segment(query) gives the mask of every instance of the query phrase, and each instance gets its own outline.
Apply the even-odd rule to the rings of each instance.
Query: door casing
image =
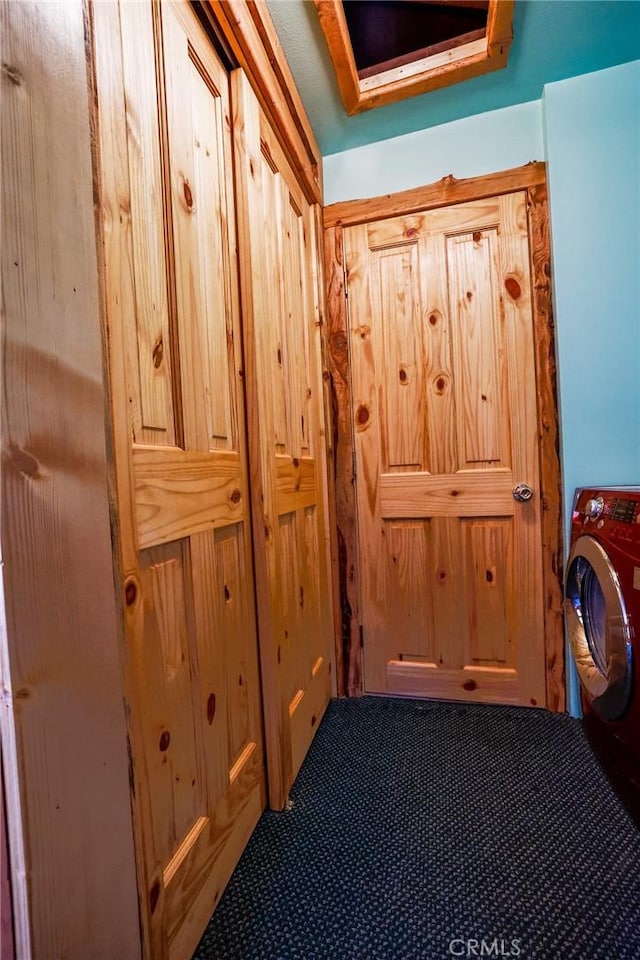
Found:
[[[562,571],[561,480],[558,446],[558,427],[555,350],[552,311],[548,201],[545,163],[535,163],[482,177],[457,181],[452,175],[427,186],[392,195],[329,205],[324,211],[327,300],[327,321],[324,332],[326,361],[330,379],[333,417],[332,465],[336,480],[335,507],[338,531],[341,628],[337,636],[337,691],[354,696],[363,692],[362,646],[354,466],[354,444],[351,411],[352,402],[348,344],[348,311],[345,291],[343,227],[525,190],[527,199],[537,392],[537,407],[543,559],[544,635],[547,708],[558,711],[565,710],[564,652]]]

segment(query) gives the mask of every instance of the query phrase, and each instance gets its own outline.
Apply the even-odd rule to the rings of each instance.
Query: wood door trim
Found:
[[[327,289],[327,322],[323,330],[327,371],[330,379],[339,561],[341,624],[336,640],[336,652],[338,693],[356,696],[363,692],[362,645],[360,626],[359,576],[355,492],[354,444],[351,414],[351,381],[349,365],[347,304],[345,294],[343,227],[523,190],[527,195],[536,371],[542,529],[546,692],[548,709],[558,711],[565,710],[564,638],[562,608],[562,523],[554,325],[551,298],[549,221],[545,163],[537,162],[495,174],[463,180],[448,177],[425,187],[373,199],[335,204],[325,208],[325,269]]]
[[[326,302],[326,323],[322,328],[326,369],[329,384],[331,419],[329,426],[332,439],[333,490],[338,552],[338,595],[335,599],[340,624],[335,636],[336,654],[336,686],[338,695],[361,696],[363,689],[362,649],[361,644],[355,480],[355,452],[352,416],[352,387],[349,364],[348,331],[342,226],[338,223],[324,231]]]
[[[545,176],[544,181],[527,189],[533,313],[538,412],[538,434],[540,465],[540,486],[542,509],[542,538],[547,707],[559,712],[566,710],[563,598],[563,555],[561,477],[557,396],[557,375],[553,309],[551,292],[550,240],[547,185]]]
[[[546,166],[544,162],[535,161],[523,166],[475,178],[459,179],[449,175],[431,184],[397,193],[372,198],[339,202],[324,207],[324,225],[326,230],[338,226],[346,227],[381,219],[409,214],[529,189],[546,183]]]
[[[202,7],[221,32],[239,65],[246,73],[262,107],[290,162],[310,203],[320,203],[322,199],[322,160],[319,148],[264,0],[250,0],[244,3],[237,0],[207,0]]]

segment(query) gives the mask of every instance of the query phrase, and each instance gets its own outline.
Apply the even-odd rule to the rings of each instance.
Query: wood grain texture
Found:
[[[360,92],[366,96],[383,88],[396,87],[409,84],[417,79],[419,75],[427,72],[431,73],[433,79],[442,77],[454,67],[458,70],[463,70],[470,65],[487,59],[487,41],[485,35],[478,38],[474,38],[463,44],[440,51],[429,53],[424,57],[407,63],[388,68],[360,80]],[[383,102],[373,104],[377,106],[382,106]],[[437,89],[436,84],[429,89]]]
[[[517,624],[509,621],[514,612],[507,609],[506,599],[513,593],[514,583],[510,581],[514,574],[512,525],[503,519],[497,520],[465,520],[462,525],[462,531],[465,542],[464,554],[466,561],[467,594],[469,602],[470,644],[470,660],[474,665],[497,664],[515,669],[514,651],[511,638],[517,630]]]
[[[238,66],[244,70],[258,99],[281,143],[309,202],[322,202],[322,162],[319,148],[264,0],[209,0],[206,6],[236,58]]]
[[[337,660],[342,657],[342,612],[340,598],[340,580],[335,478],[336,472],[335,426],[333,418],[332,391],[328,357],[327,326],[326,279],[324,258],[325,240],[322,224],[321,208],[318,204],[315,209],[315,227],[314,240],[315,252],[312,259],[316,274],[316,282],[314,287],[317,291],[318,301],[316,310],[319,322],[320,346],[322,365],[322,399],[325,425],[324,448],[326,487],[326,505],[329,533],[328,549],[330,561],[333,617],[334,655],[329,665],[332,687],[332,697],[339,695],[338,674],[342,673],[341,665]]]
[[[358,534],[366,690],[380,694],[389,690],[388,663],[438,648],[437,668],[450,678],[457,669],[460,689],[469,681],[466,669],[482,662],[484,698],[492,683],[492,669],[501,680],[505,662],[516,671],[519,695],[528,703],[545,704],[540,511],[536,430],[536,394],[531,374],[534,364],[533,335],[525,193],[520,190],[490,202],[481,200],[418,215],[409,226],[404,216],[375,227],[366,223],[344,230],[346,273],[349,295],[352,395],[357,473]],[[420,397],[401,411],[387,399],[429,365],[423,328],[447,328],[444,361],[450,375],[437,374],[435,391],[452,393],[456,430],[428,435],[424,443],[411,420],[419,417],[425,434],[428,418]],[[427,548],[420,537],[399,536],[398,523],[410,524],[424,517],[438,522],[426,526]],[[444,463],[452,450],[458,470],[432,475],[423,468],[427,457]],[[396,625],[401,598],[412,598],[402,635],[409,648],[399,649]],[[516,504],[512,492],[516,482],[526,482],[536,491],[530,504]],[[498,556],[500,543],[512,556],[508,576]],[[430,266],[424,287],[415,279]],[[432,281],[439,305],[430,303]],[[430,601],[416,601],[423,591]]]
[[[316,481],[316,462],[310,458],[299,459],[294,457],[280,456],[276,458],[276,485],[277,511],[279,515],[311,506],[317,501],[318,493],[318,487]]]
[[[560,481],[559,432],[557,409],[557,375],[554,324],[551,288],[550,242],[547,186],[546,181],[527,189],[527,203],[529,232],[538,412],[538,439],[540,450],[540,481],[542,512],[543,576],[547,673],[547,704],[549,709],[561,712],[566,709],[563,599],[562,507]]]
[[[309,205],[280,145],[244,74],[235,70],[233,79],[241,280],[245,318],[244,336],[247,370],[249,443],[252,466],[252,505],[264,705],[271,806],[281,809],[329,698],[332,627],[322,384],[317,283],[319,278],[311,260],[317,255],[316,211]],[[320,660],[323,668],[314,672],[313,665]]]
[[[534,187],[546,183],[546,170],[544,162],[532,162],[527,165],[475,178],[459,179],[449,175],[434,183],[395,194],[368,199],[345,201],[329,205],[324,208],[324,221],[325,229],[338,225],[346,226],[375,221],[390,217],[406,216],[470,201],[474,201]]]
[[[172,358],[170,352],[171,335],[168,298],[165,238],[162,213],[163,189],[161,166],[159,118],[156,106],[156,73],[153,61],[140,55],[137,39],[151,29],[152,8],[143,2],[121,6],[125,41],[122,46],[122,70],[125,98],[128,105],[130,122],[127,155],[129,178],[132,184],[130,213],[133,266],[135,273],[135,324],[128,324],[130,404],[134,440],[141,443],[175,444],[178,438],[179,412],[174,410]]]
[[[348,331],[345,290],[342,229],[338,226],[326,229],[324,239],[325,279],[327,292],[326,326],[324,331],[326,367],[329,379],[334,470],[332,478],[335,495],[340,623],[336,638],[337,690],[339,695],[356,696],[362,694],[362,672],[359,622],[357,540],[351,385],[349,365]]]
[[[336,76],[336,78],[345,109],[348,115],[358,112],[360,96],[360,82],[347,23],[342,3],[335,3],[331,0],[314,0],[321,28],[325,38]]]
[[[480,668],[466,667],[461,684],[459,671],[443,671],[434,663],[402,661],[389,661],[387,672],[389,692],[409,696],[459,700],[475,703],[498,703],[520,705],[525,705],[519,686],[516,672],[510,669],[485,671]]]
[[[495,272],[497,253],[495,230],[487,230],[461,236],[447,236],[445,251],[452,323],[459,333],[453,339],[453,381],[456,387],[459,462],[462,469],[472,468],[476,465],[501,464],[509,461],[505,454],[503,439],[504,408],[501,402],[504,377],[500,330],[499,303],[496,295],[497,279]]]
[[[262,743],[242,390],[228,78],[189,4],[147,4],[147,15],[138,17],[136,35],[116,4],[96,4],[95,36],[102,173],[100,191],[105,261],[105,294],[117,488],[116,505],[120,595],[125,624],[125,692],[128,708],[140,912],[146,956],[158,960],[190,956],[265,803]],[[131,444],[131,322],[135,315],[135,290],[145,263],[134,258],[136,224],[129,217],[132,192],[146,188],[144,181],[130,176],[129,152],[136,149],[136,118],[131,116],[122,76],[122,50],[134,44],[153,70],[159,137],[150,145],[162,175],[161,201],[150,214],[158,220],[152,227],[163,234],[169,322],[157,363],[172,362],[174,405],[182,449],[148,436],[145,443]],[[146,349],[143,338],[134,337],[136,354]]]
[[[512,471],[506,470],[469,470],[451,474],[432,474],[420,472],[380,474],[380,511],[383,518],[447,516],[466,516],[513,515],[515,511],[515,503],[512,496],[513,480]]]
[[[342,222],[368,222],[370,242],[378,248],[395,240],[407,242],[420,229],[425,212],[432,209],[442,222],[456,208],[440,211],[440,206],[480,198],[497,213],[496,195],[526,188],[529,225],[538,413],[537,417],[541,467],[540,494],[542,509],[543,564],[548,707],[564,710],[564,691],[561,565],[560,495],[553,325],[551,313],[548,222],[544,163],[531,165],[465,182],[448,177],[436,184],[388,197],[325,207],[325,258],[327,277],[327,353],[331,375],[339,387],[333,390],[333,416],[336,439],[336,504],[344,504],[338,526],[347,533],[347,549],[352,560],[347,571],[343,562],[339,575],[342,598],[358,581],[360,570],[357,560],[351,422],[348,411],[354,406],[346,345],[346,302],[342,293],[344,251]],[[442,437],[440,445],[426,451],[425,467],[434,473],[456,473],[455,438],[451,435],[453,392],[451,388],[452,372],[449,361],[451,329],[445,302],[449,291],[439,283],[436,265],[445,256],[438,237],[429,237],[426,244],[426,269],[422,273],[427,359],[429,434]],[[468,615],[463,586],[455,586],[451,578],[451,561],[442,553],[446,542],[439,537],[440,519],[428,520],[434,529],[434,573],[437,579],[435,616],[446,591],[455,591],[444,605],[456,610],[456,623],[449,623],[454,645]],[[343,628],[339,660],[359,663],[361,655],[358,625],[350,615],[342,619],[352,630]],[[336,350],[331,352],[330,330],[336,330]],[[381,219],[382,233],[378,233],[377,217],[397,217],[397,221]],[[467,215],[458,209],[456,220],[461,224]],[[357,610],[357,593],[354,589],[353,608]],[[445,569],[450,574],[439,579]],[[340,446],[346,454],[340,459]]]
[[[236,452],[220,453],[185,451],[178,448],[160,449],[143,447],[133,447],[133,463],[135,475],[135,502],[138,544],[141,549],[242,520],[247,508],[240,455]]]
[[[99,285],[95,234],[93,178],[84,4],[71,2],[0,6],[2,185],[2,475],[1,546],[4,608],[1,617],[3,763],[6,777],[16,929],[16,955],[21,958],[81,957],[139,959],[140,947],[125,718],[123,709],[118,617],[113,577]]]
[[[383,351],[386,373],[382,403],[383,429],[383,445],[382,456],[385,469],[422,466],[424,455],[423,407],[424,401],[422,319],[414,307],[419,300],[413,294],[419,283],[417,246],[404,244],[399,248],[380,251],[378,258],[379,284],[374,289],[376,307],[383,330]]]
[[[351,115],[469,79],[506,66],[512,37],[511,25],[513,12],[513,0],[489,0],[486,34],[480,39],[470,35],[468,42],[450,45],[444,51],[440,45],[423,57],[391,66],[358,72],[345,15],[342,4],[333,0],[314,0],[331,59],[333,64],[339,89],[347,114]]]

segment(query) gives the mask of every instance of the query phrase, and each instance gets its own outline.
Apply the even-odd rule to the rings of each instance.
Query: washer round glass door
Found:
[[[580,680],[585,692],[595,711],[609,721],[620,717],[627,707],[631,693],[632,671],[631,630],[618,576],[605,550],[594,538],[585,535],[577,539],[570,552],[565,599],[565,608],[570,641]]]

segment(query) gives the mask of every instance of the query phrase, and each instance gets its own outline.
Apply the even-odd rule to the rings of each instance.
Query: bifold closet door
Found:
[[[244,345],[247,370],[248,411],[255,554],[266,742],[271,806],[281,809],[329,700],[333,629],[329,574],[326,480],[318,301],[316,209],[305,198],[243,73],[232,72],[236,171]]]
[[[116,470],[120,574],[124,614],[126,694],[130,723],[132,783],[140,878],[140,910],[148,958],[189,958],[265,804],[264,772],[241,363],[228,78],[189,4],[122,3],[93,4],[96,57],[110,373]]]

